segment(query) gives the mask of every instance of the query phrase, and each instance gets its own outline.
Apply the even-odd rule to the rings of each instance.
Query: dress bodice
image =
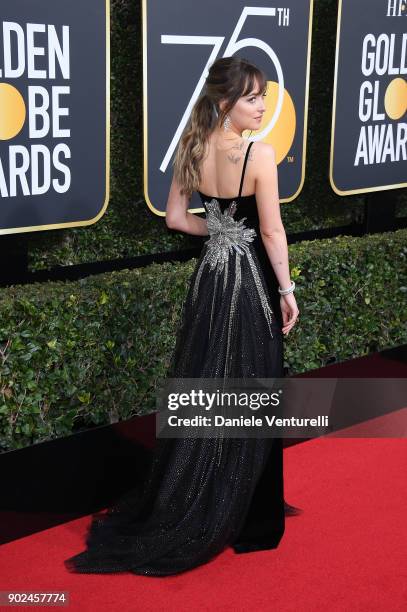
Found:
[[[245,217],[246,219],[245,225],[248,227],[253,227],[257,229],[259,226],[259,220],[255,194],[253,194],[232,198],[223,198],[207,195],[199,191],[198,192],[206,212],[208,210],[206,204],[206,203],[214,199],[218,201],[222,212],[235,200],[237,204],[236,211],[234,215],[235,220],[239,220]]]

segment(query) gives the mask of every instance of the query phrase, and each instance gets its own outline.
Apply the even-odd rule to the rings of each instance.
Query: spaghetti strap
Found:
[[[240,199],[242,190],[245,172],[248,156],[250,149],[253,144],[254,141],[251,141],[248,146],[247,148],[243,166],[241,178],[239,192],[238,197]]]

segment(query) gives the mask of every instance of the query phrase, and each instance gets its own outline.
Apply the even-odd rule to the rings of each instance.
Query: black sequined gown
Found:
[[[180,573],[207,562],[231,544],[238,553],[277,548],[284,532],[283,460],[282,439],[223,438],[220,455],[216,438],[159,439],[151,469],[146,480],[143,495],[137,490],[131,490],[104,514],[93,517],[86,539],[87,549],[65,561],[66,568],[73,572],[96,573],[113,573],[127,571],[137,574],[162,576]],[[207,378],[283,377],[283,346],[278,285],[260,236],[255,194],[241,197],[244,174],[251,143],[247,146],[235,211],[232,199],[212,198],[200,193],[206,211],[210,240],[206,241],[192,276],[188,293],[184,304],[174,352],[168,377]],[[240,248],[227,251],[221,229]]]

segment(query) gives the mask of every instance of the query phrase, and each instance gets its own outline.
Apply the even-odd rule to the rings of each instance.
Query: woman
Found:
[[[283,378],[283,334],[288,334],[298,318],[298,309],[293,293],[295,284],[290,281],[287,242],[280,215],[276,161],[273,147],[261,142],[249,142],[241,136],[244,130],[259,130],[265,107],[263,98],[267,82],[263,72],[245,60],[237,57],[226,57],[217,60],[210,68],[203,93],[195,104],[179,144],[174,162],[174,173],[167,206],[166,223],[170,228],[201,236],[209,235],[195,268],[183,308],[168,378]],[[243,438],[168,439],[160,438],[143,494],[131,489],[107,514],[94,517],[87,536],[87,550],[64,562],[70,571],[104,573],[128,571],[138,574],[162,576],[180,573],[207,562],[229,545],[238,553],[277,548],[284,531],[283,463],[282,440]],[[192,191],[198,191],[206,211],[206,218],[188,212]]]

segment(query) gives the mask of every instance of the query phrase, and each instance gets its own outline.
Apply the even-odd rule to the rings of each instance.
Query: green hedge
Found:
[[[55,265],[66,265],[160,252],[189,247],[195,244],[191,236],[168,230],[162,217],[158,217],[149,210],[144,200],[143,186],[142,67],[141,7],[140,0],[111,0],[111,199],[106,214],[95,224],[84,228],[61,229],[25,234],[23,239],[28,241],[30,270],[45,269]],[[282,204],[282,218],[288,233],[346,224],[362,218],[364,195],[338,197],[329,185],[329,160],[337,11],[337,0],[315,0],[312,39],[306,173],[305,183],[301,194],[292,202]],[[395,190],[399,208],[407,206],[407,189]]]
[[[154,264],[142,269],[128,270],[89,277],[78,282],[56,282],[26,286],[12,286],[0,292],[0,329],[1,367],[0,433],[2,450],[14,449],[93,426],[110,423],[155,410],[155,385],[165,376],[175,339],[175,330],[192,271],[196,263],[196,258],[186,263]],[[297,281],[296,295],[301,313],[300,322],[285,339],[285,363],[289,374],[302,372],[407,342],[407,315],[406,302],[407,280],[407,229],[395,232],[366,236],[362,238],[345,237],[290,245],[289,250],[292,277]]]

